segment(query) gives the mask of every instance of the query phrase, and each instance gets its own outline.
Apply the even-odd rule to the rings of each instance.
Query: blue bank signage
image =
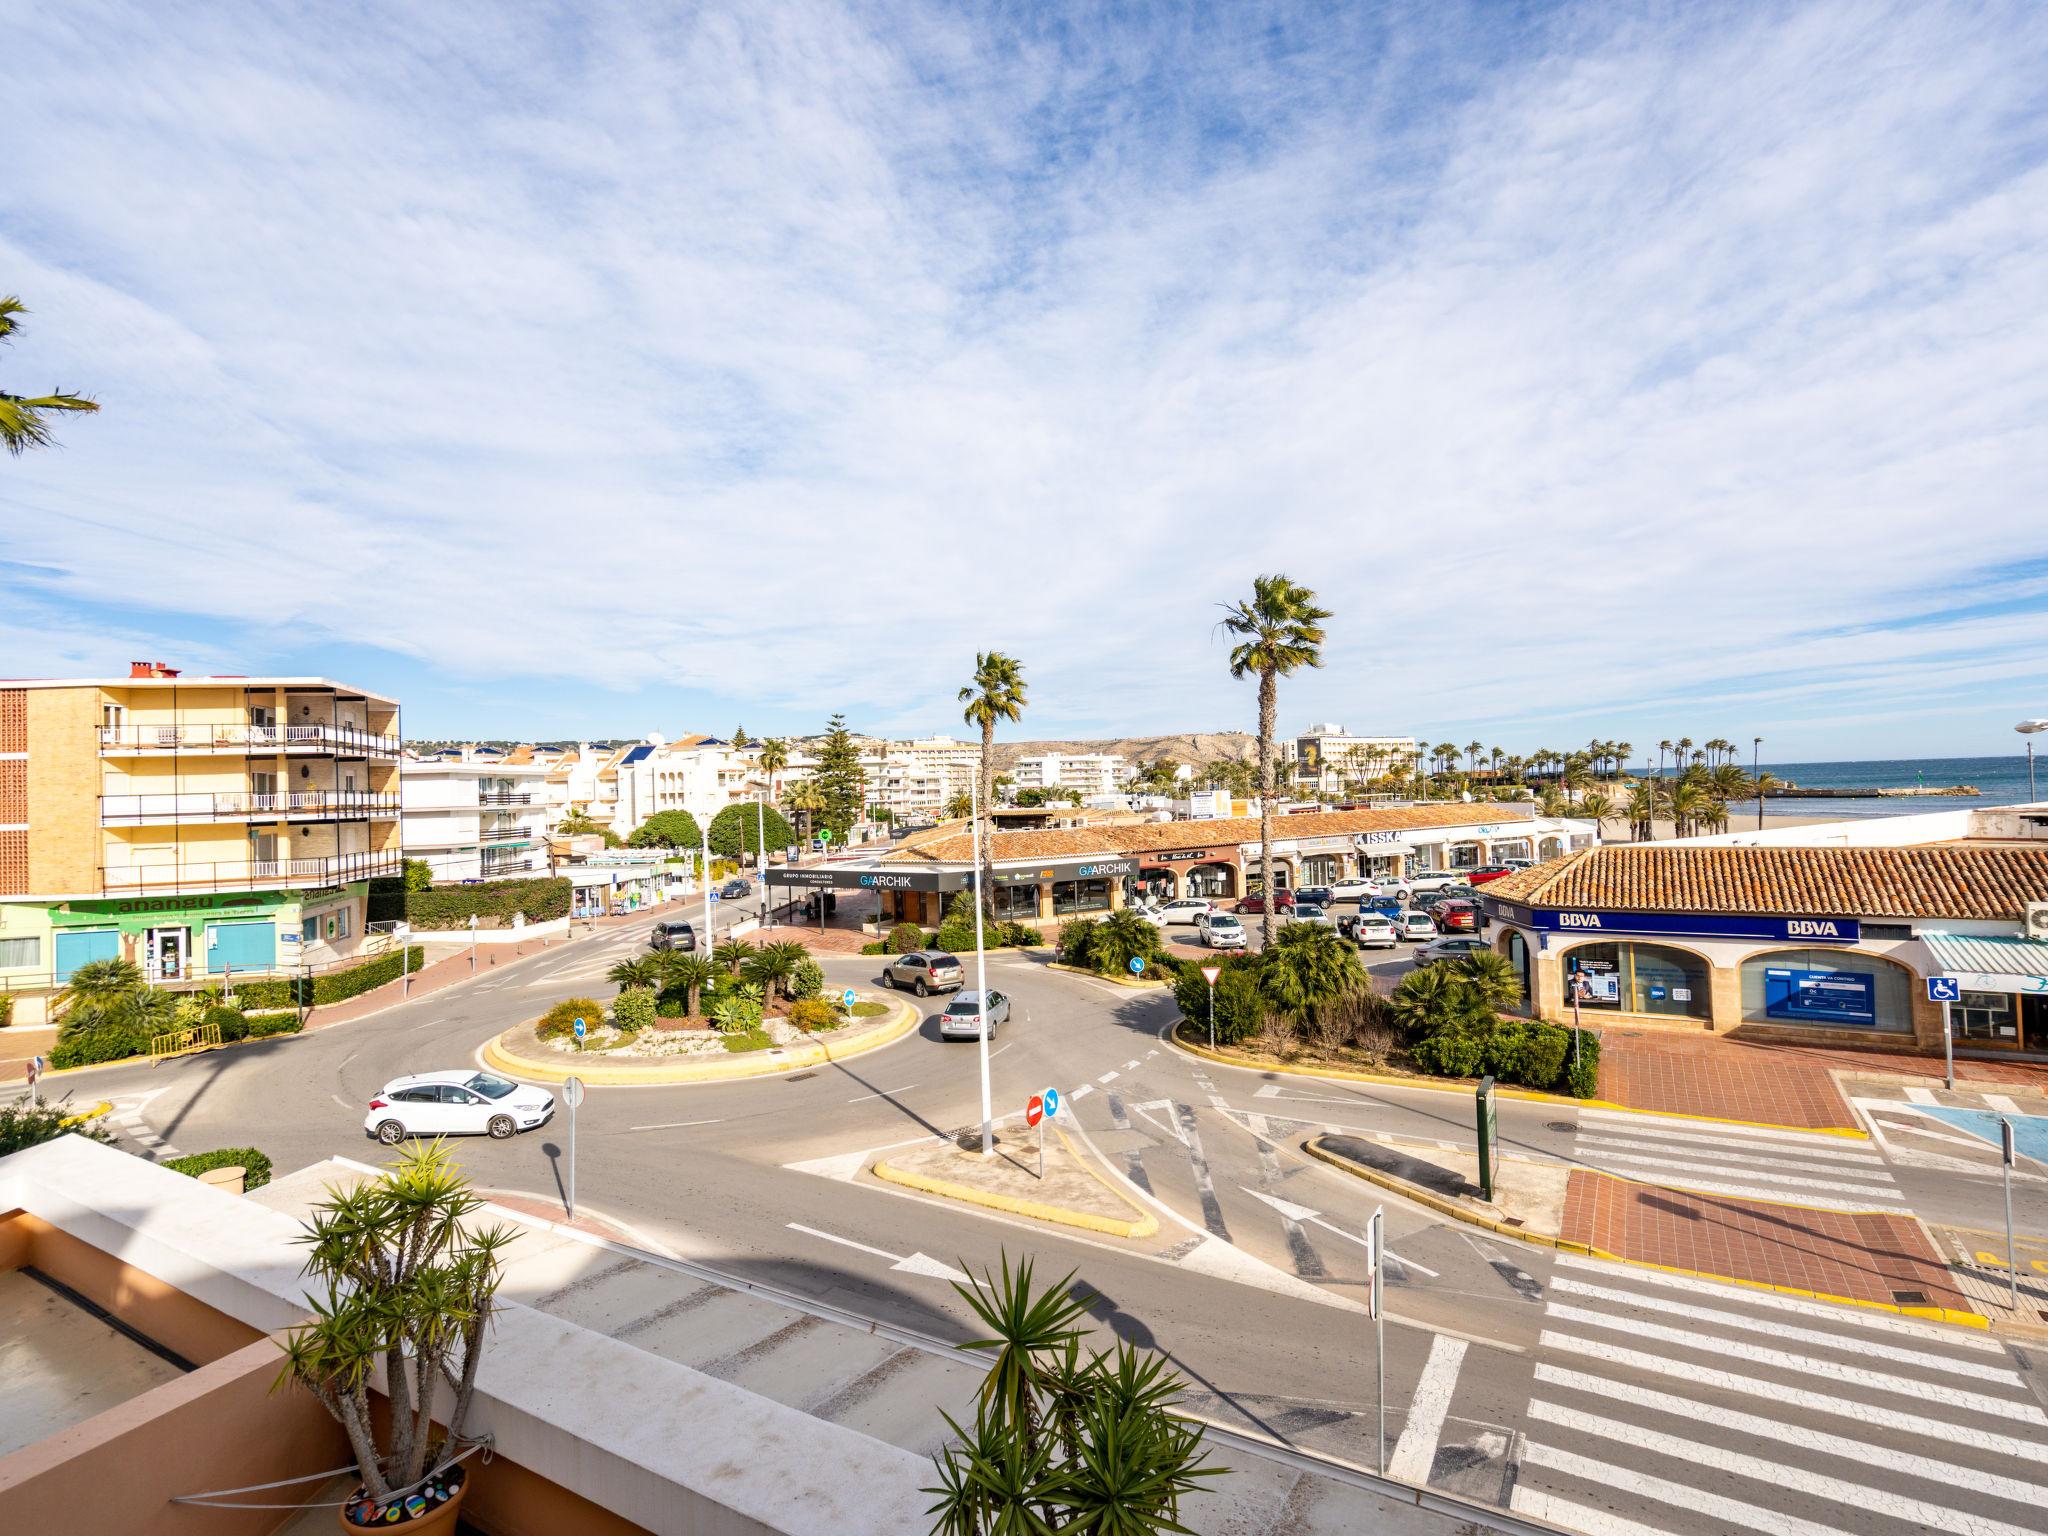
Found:
[[[1777,916],[1753,914],[1654,913],[1561,909],[1538,909],[1482,895],[1479,902],[1489,917],[1540,932],[1555,932],[1563,935],[1696,937],[1811,944],[1852,943],[1860,942],[1860,923],[1857,919],[1829,916]]]

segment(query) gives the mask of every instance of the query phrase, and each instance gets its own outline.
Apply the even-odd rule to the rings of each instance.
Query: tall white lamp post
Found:
[[[973,883],[975,914],[976,967],[981,1025],[979,1032],[979,1064],[982,1116],[982,1156],[990,1156],[993,1151],[992,1108],[989,1057],[989,1021],[991,1016],[985,971],[982,870],[980,855],[980,808],[978,800],[978,782],[980,775],[977,770],[970,787],[971,809],[970,825],[974,833],[974,864]]]
[[[2033,736],[2044,731],[2048,731],[2048,719],[2035,719],[2021,722],[2015,727],[2016,731],[2026,736],[2029,788],[2029,802],[2038,799],[2035,784],[2034,753]]]

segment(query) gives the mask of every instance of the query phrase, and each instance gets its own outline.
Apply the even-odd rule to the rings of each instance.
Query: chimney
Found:
[[[180,674],[179,669],[173,668],[162,662],[150,661],[131,661],[130,679],[157,678],[177,678]]]

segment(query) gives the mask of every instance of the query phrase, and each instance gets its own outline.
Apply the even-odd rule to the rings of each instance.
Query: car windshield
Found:
[[[956,996],[948,1006],[947,1013],[955,1015],[969,1015],[978,1014],[980,1010],[980,1001],[978,995],[973,993],[963,993]]]
[[[1214,928],[1229,928],[1241,926],[1236,918],[1228,915],[1213,915],[1209,925]]]
[[[500,1099],[513,1092],[516,1086],[513,1082],[485,1073],[478,1072],[465,1083],[468,1088],[493,1100]]]
[[[1296,905],[1296,917],[1303,918],[1319,917],[1323,915],[1322,906],[1311,903],[1303,902]]]

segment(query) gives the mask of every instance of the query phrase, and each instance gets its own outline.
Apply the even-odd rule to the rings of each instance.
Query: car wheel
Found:
[[[500,1115],[492,1117],[487,1126],[487,1133],[493,1139],[509,1139],[516,1134],[516,1125],[509,1116]]]
[[[375,1132],[376,1138],[382,1145],[395,1146],[405,1137],[405,1127],[398,1120],[386,1120],[378,1125]]]
[[[920,978],[915,984],[914,989],[916,995],[921,998],[929,996],[929,988],[924,979]]]

